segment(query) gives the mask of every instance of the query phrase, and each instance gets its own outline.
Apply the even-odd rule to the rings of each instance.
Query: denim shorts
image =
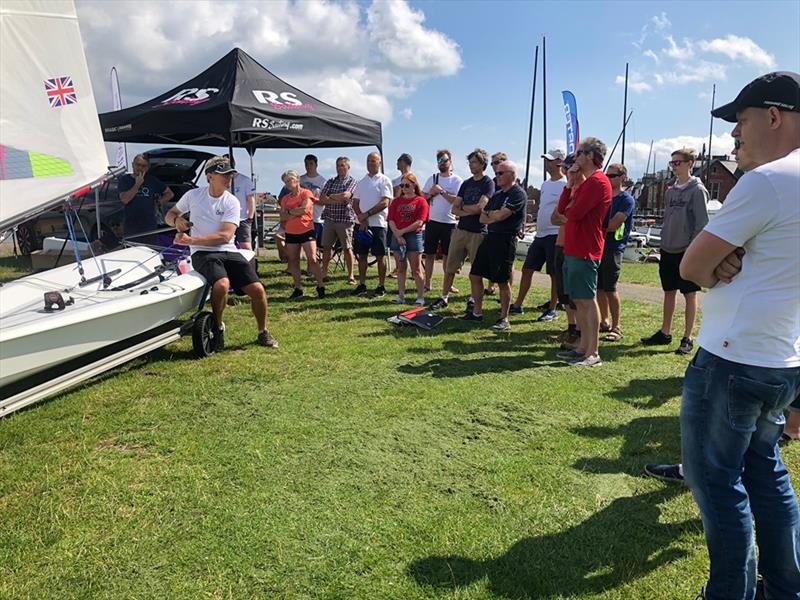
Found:
[[[404,238],[406,242],[406,252],[422,252],[423,246],[423,235],[421,231],[419,232],[412,232],[404,234]],[[396,238],[393,236],[391,240],[391,252],[399,252],[399,245]]]

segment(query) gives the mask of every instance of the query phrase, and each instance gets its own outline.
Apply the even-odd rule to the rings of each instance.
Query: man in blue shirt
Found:
[[[511,300],[512,269],[516,251],[517,231],[523,226],[527,195],[516,182],[517,166],[512,162],[507,160],[497,165],[496,174],[497,190],[481,213],[479,223],[487,225],[488,232],[478,249],[470,271],[471,292],[474,299],[474,306],[461,318],[470,321],[482,321],[483,277],[498,285],[500,291],[501,307],[500,319],[491,327],[496,331],[505,331],[510,329],[508,317]]]
[[[608,166],[606,174],[611,183],[613,196],[604,224],[606,233],[602,258],[598,273],[598,282],[597,297],[601,316],[600,331],[606,332],[603,341],[619,341],[623,336],[620,326],[620,298],[616,288],[620,273],[622,257],[628,241],[632,227],[635,202],[631,194],[621,189],[627,177],[627,171],[625,166],[616,162]],[[611,317],[611,323],[609,324],[609,312]]]
[[[154,176],[146,174],[150,167],[150,163],[146,154],[138,154],[133,161],[133,173],[124,175],[119,179],[118,186],[119,197],[124,206],[124,235],[128,236],[157,229],[161,221],[158,217],[161,213],[161,207],[172,199],[174,194],[164,183]]]

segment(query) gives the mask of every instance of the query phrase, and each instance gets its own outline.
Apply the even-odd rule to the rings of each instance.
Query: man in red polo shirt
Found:
[[[563,276],[565,291],[577,306],[577,324],[582,336],[575,349],[558,353],[558,357],[568,361],[575,366],[597,366],[602,364],[598,351],[600,314],[596,298],[598,268],[602,257],[605,233],[603,223],[612,199],[612,190],[610,182],[601,169],[607,149],[606,145],[597,138],[590,137],[583,140],[578,150],[575,164],[568,170],[568,183],[559,200],[558,212],[566,216]]]

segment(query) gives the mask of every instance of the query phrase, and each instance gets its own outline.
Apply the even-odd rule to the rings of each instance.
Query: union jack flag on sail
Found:
[[[66,105],[77,103],[77,97],[73,82],[71,77],[67,76],[44,80],[46,94],[52,109]]]

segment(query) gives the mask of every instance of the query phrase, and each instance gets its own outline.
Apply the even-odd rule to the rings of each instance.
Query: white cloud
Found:
[[[671,26],[671,22],[664,11],[660,15],[652,16],[651,21],[657,30],[662,30],[667,29]]]
[[[120,76],[124,106],[132,106],[158,95],[200,72],[238,46],[283,80],[334,106],[388,123],[393,117],[393,101],[410,96],[422,80],[456,73],[462,64],[459,46],[440,32],[423,26],[424,12],[411,9],[405,0],[375,1],[368,8],[354,0],[332,1],[272,0],[267,6],[245,0],[193,0],[190,19],[182,8],[190,6],[154,0],[139,0],[134,11],[131,3],[100,0],[76,0],[85,47],[99,110],[110,110],[111,103],[108,81],[110,68],[116,66]]]
[[[682,47],[676,43],[671,35],[667,35],[665,38],[669,44],[669,48],[663,49],[662,52],[671,58],[678,60],[687,60],[693,57],[694,55],[693,45],[691,41],[686,38],[684,38]]]
[[[393,66],[401,71],[425,75],[454,75],[461,67],[461,58],[457,44],[440,32],[425,28],[423,24],[425,17],[423,12],[412,9],[405,0],[374,0],[368,10],[367,22],[370,39],[375,42],[382,53]]]
[[[403,117],[407,119],[411,119],[413,115],[413,111],[410,107],[406,107],[402,109],[401,113]]]
[[[733,61],[742,60],[758,66],[770,69],[774,68],[776,64],[774,56],[756,44],[752,39],[730,34],[723,38],[716,38],[710,41],[701,40],[699,43],[700,48],[706,52],[722,54],[726,56]]]
[[[642,54],[645,56],[650,58],[654,60],[657,65],[660,61],[660,60],[658,56],[653,50],[649,49]]]
[[[654,140],[652,154],[650,158],[649,172],[667,169],[667,163],[672,152],[683,147],[694,148],[699,154],[702,150],[704,145],[708,145],[708,134],[704,135],[684,135]],[[627,142],[626,147],[626,157],[625,164],[631,174],[636,178],[640,177],[647,167],[650,144],[643,142]],[[713,155],[730,154],[733,148],[733,139],[728,132],[712,135],[712,142],[711,151]],[[621,151],[619,147],[615,154],[614,160],[619,159]]]
[[[630,71],[629,73],[628,88],[635,93],[641,93],[653,90],[652,86],[648,83],[644,81],[639,73],[635,71]],[[625,77],[622,75],[617,75],[614,82],[618,85],[624,85],[625,81]]]
[[[656,75],[664,82],[682,85],[682,84],[706,82],[711,81],[725,80],[727,76],[727,67],[723,64],[701,60],[688,63],[678,63],[675,70],[661,73]]]

